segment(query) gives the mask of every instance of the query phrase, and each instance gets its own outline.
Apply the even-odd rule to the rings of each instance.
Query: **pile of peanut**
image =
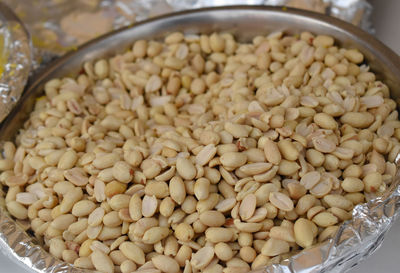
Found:
[[[342,222],[351,219],[353,207],[385,192],[396,172],[395,158],[400,150],[400,123],[395,101],[389,98],[388,87],[376,79],[358,50],[336,47],[332,37],[304,32],[297,36],[286,36],[281,33],[255,37],[251,43],[238,43],[230,33],[214,33],[210,35],[185,35],[176,32],[168,35],[163,42],[139,40],[124,54],[84,64],[83,72],[75,78],[53,79],[44,86],[45,96],[38,98],[33,111],[13,143],[5,142],[0,163],[0,181],[4,187],[3,200],[9,212],[26,230],[30,230],[52,255],[78,267],[107,272],[172,272],[242,273],[283,260],[305,248],[332,237]]]

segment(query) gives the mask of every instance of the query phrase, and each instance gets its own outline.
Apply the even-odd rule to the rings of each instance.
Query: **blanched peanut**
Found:
[[[333,117],[327,114],[323,113],[319,113],[314,116],[314,121],[316,124],[322,128],[327,129],[333,130],[337,128],[337,124]]]
[[[368,112],[348,112],[342,116],[340,120],[342,123],[351,125],[352,127],[359,128],[365,128],[371,125],[375,119],[373,115]]]
[[[281,155],[278,147],[276,143],[273,141],[269,139],[268,138],[265,142],[264,150],[265,156],[268,162],[270,162],[276,165],[280,163],[281,159]]]
[[[353,177],[348,177],[344,179],[341,185],[344,191],[345,190],[347,192],[359,192],[363,190],[364,188],[364,183],[360,179]]]
[[[155,267],[162,271],[162,272],[175,273],[179,272],[179,266],[177,262],[172,258],[164,255],[158,255],[154,257],[153,256],[152,261]]]
[[[274,256],[288,252],[290,247],[289,248],[289,244],[285,241],[277,239],[271,238],[268,240],[267,240],[261,250],[261,253],[266,256]]]
[[[290,141],[286,139],[279,141],[278,144],[279,149],[283,157],[288,160],[293,161],[297,160],[298,156],[299,156],[299,152],[291,141]]]
[[[367,174],[363,179],[365,190],[367,192],[375,192],[378,190],[382,183],[382,176],[380,173],[376,172],[372,172],[372,173]]]
[[[246,154],[237,152],[226,152],[228,153],[224,153],[220,158],[220,160],[223,166],[234,168],[236,168],[241,166],[245,164],[247,160],[247,158]]]
[[[193,229],[189,224],[185,223],[180,223],[175,229],[175,235],[179,240],[184,241],[189,241],[194,237],[194,233]]]
[[[94,266],[98,271],[107,273],[110,272],[114,272],[114,266],[112,260],[109,258],[110,257],[101,251],[94,251],[91,255],[91,260]]]
[[[132,260],[133,261],[137,264],[141,265],[145,263],[145,258],[144,253],[142,249],[131,242],[123,242],[119,247],[122,252],[127,258]]]
[[[215,211],[209,210],[211,211],[206,211],[201,213],[199,216],[199,220],[205,225],[213,227],[217,227],[221,226],[225,223],[225,219],[224,215],[220,212],[219,211]]]
[[[178,158],[176,165],[177,171],[181,177],[187,180],[191,180],[191,179],[195,178],[196,174],[196,169],[191,161],[185,158]]]
[[[205,233],[207,240],[214,243],[225,242],[229,242],[232,238],[233,234],[231,230],[230,229],[215,227],[210,227],[212,228],[208,228]]]
[[[302,218],[300,218],[295,222],[294,227],[294,233],[296,241],[297,244],[304,248],[310,247],[312,245],[315,235],[314,237],[313,230],[313,226],[314,224],[310,221],[306,219]]]

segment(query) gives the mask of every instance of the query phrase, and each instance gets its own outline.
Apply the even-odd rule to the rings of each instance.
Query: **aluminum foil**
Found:
[[[373,31],[370,21],[371,5],[365,0],[76,0],[72,1],[66,0],[2,0],[11,7],[27,27],[32,37],[32,42],[36,51],[35,58],[36,66],[41,63],[46,63],[53,58],[61,55],[68,51],[73,50],[82,43],[108,32],[151,17],[175,11],[212,6],[235,5],[285,5],[332,15],[361,27],[369,32]]]
[[[28,78],[30,69],[31,59],[30,45],[27,32],[22,24],[9,9],[0,3],[0,122],[6,117],[18,100],[21,95]]]
[[[5,0],[23,20],[32,36],[32,40],[36,51],[35,55],[36,65],[75,48],[82,43],[104,33],[156,15],[178,10],[209,6],[216,6],[230,4],[255,4],[286,5],[308,9],[330,14],[358,25],[371,32],[372,30],[369,18],[371,7],[366,1],[360,0],[345,1],[341,0],[230,0],[189,0],[185,1],[171,0],[149,0],[137,1],[120,0],[116,1],[108,0],[78,0],[74,1],[60,0],[45,0],[23,1]],[[356,206],[353,211],[353,220],[343,223],[334,238],[306,250],[282,262],[256,271],[257,272],[285,273],[292,272],[344,272],[373,253],[381,244],[385,234],[398,216],[400,204],[400,173],[398,173],[390,188],[384,195],[365,204]],[[87,270],[78,269],[53,257],[37,244],[36,240],[25,232],[26,227],[25,222],[14,221],[4,209],[4,197],[0,197],[0,250],[17,263],[34,272],[91,272]],[[30,62],[30,57],[28,47],[22,47],[22,40],[28,44],[22,28],[18,31],[21,43],[14,44],[14,49],[20,48],[19,60],[21,64],[9,78],[6,82],[7,86],[12,86],[2,98],[8,100],[7,111],[12,102],[17,102],[19,95],[14,91],[22,88],[26,81],[19,81],[17,75],[27,75]],[[85,17],[95,20],[106,20],[102,24],[102,30],[98,32],[93,32],[88,36],[84,31],[78,32],[71,31],[70,27],[75,23],[80,24]],[[5,33],[14,28],[5,28]],[[8,61],[11,70],[13,61]],[[74,21],[68,23],[65,18]],[[2,28],[6,25],[1,25],[0,33]]]

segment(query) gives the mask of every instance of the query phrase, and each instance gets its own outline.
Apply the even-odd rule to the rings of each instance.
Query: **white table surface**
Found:
[[[385,237],[382,247],[377,250],[373,255],[351,270],[350,273],[375,273],[379,272],[384,273],[399,273],[400,271],[399,261],[400,257],[400,218],[397,221]],[[374,5],[373,21],[376,31],[376,36],[387,45],[400,55],[400,28],[399,24],[400,10],[400,0],[370,0]],[[27,273],[30,272],[17,265],[7,257],[0,253],[0,273]]]

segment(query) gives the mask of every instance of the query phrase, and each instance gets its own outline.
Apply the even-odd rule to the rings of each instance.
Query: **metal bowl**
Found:
[[[319,34],[333,35],[340,46],[359,49],[365,56],[366,62],[377,75],[377,77],[389,86],[393,98],[400,98],[400,58],[382,43],[360,29],[343,21],[324,15],[283,7],[247,6],[231,6],[227,7],[209,8],[175,13],[148,20],[127,28],[116,31],[96,39],[52,63],[29,83],[24,95],[5,121],[0,126],[0,141],[12,139],[32,109],[36,97],[43,93],[43,85],[51,78],[76,75],[82,66],[83,62],[109,56],[125,51],[136,39],[155,39],[163,37],[170,32],[179,31],[186,33],[210,33],[216,31],[227,31],[232,33],[241,41],[249,41],[255,36],[277,31],[293,34],[308,31]],[[385,196],[369,203],[355,208],[353,220],[342,225],[334,239],[302,252],[279,265],[270,266],[268,272],[317,272],[329,270],[341,272],[352,266],[379,246],[385,233],[392,223],[398,211],[395,206],[399,201],[400,192],[397,186],[399,182],[397,179]],[[40,248],[36,246],[34,240],[25,233],[0,208],[0,244],[8,254],[19,260],[29,268],[33,268],[40,272],[83,272],[56,259]]]

